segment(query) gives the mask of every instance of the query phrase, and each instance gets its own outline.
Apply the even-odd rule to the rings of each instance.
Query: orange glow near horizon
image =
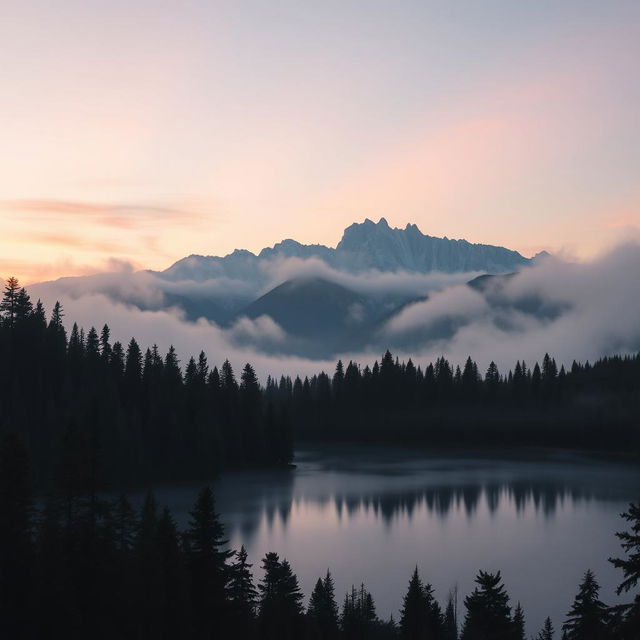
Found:
[[[469,23],[451,9],[409,4],[401,11],[379,6],[345,8],[330,2],[320,7],[268,9],[258,3],[193,2],[180,10],[143,0],[135,9],[118,1],[97,11],[74,0],[65,0],[56,7],[15,7],[0,33],[8,56],[0,103],[4,150],[0,157],[0,276],[16,275],[24,283],[123,268],[163,269],[187,254],[223,255],[238,247],[256,251],[289,237],[304,243],[336,244],[349,223],[385,217],[393,227],[416,223],[424,233],[506,246],[529,256],[543,249],[588,259],[621,238],[637,237],[640,229],[640,195],[637,184],[640,150],[639,105],[640,7],[629,1],[610,7],[585,7],[583,3],[479,11],[473,2],[464,6]]]

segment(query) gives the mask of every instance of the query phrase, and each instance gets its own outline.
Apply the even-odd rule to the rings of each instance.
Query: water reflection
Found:
[[[505,456],[498,458],[466,458],[450,459],[437,456],[422,457],[410,452],[395,453],[391,460],[373,461],[367,452],[349,452],[339,455],[321,450],[301,452],[298,470],[290,471],[231,474],[222,479],[216,487],[220,510],[229,526],[239,529],[244,540],[250,541],[262,525],[271,530],[275,523],[286,529],[295,505],[318,508],[327,517],[339,520],[365,515],[381,521],[387,528],[423,512],[444,520],[452,512],[462,512],[471,520],[481,504],[491,517],[499,511],[521,517],[530,512],[552,518],[557,510],[565,505],[591,501],[628,501],[640,494],[640,476],[634,467],[589,460],[580,457],[521,459]]]
[[[549,614],[557,628],[569,606],[582,573],[591,566],[601,583],[603,600],[613,604],[619,576],[606,558],[619,553],[619,544],[613,533],[621,527],[619,515],[630,501],[640,499],[640,471],[634,467],[568,455],[509,456],[504,453],[484,457],[440,455],[425,456],[408,450],[312,449],[298,453],[296,471],[262,471],[224,475],[216,485],[217,505],[233,548],[245,544],[257,578],[261,577],[260,560],[267,551],[275,551],[290,560],[306,595],[329,566],[334,575],[338,597],[363,580],[374,595],[379,614],[397,616],[408,577],[416,564],[442,601],[456,584],[463,596],[473,588],[473,577],[479,569],[502,570],[512,600],[524,602],[531,635]],[[185,526],[198,486],[157,487],[157,500],[171,508],[181,526]]]

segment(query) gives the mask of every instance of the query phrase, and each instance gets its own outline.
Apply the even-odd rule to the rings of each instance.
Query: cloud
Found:
[[[363,364],[371,363],[388,347],[402,359],[410,358],[422,366],[442,355],[459,364],[471,355],[483,369],[493,359],[504,372],[519,359],[531,364],[549,351],[559,362],[569,366],[573,360],[591,360],[610,354],[640,351],[640,245],[628,242],[589,262],[576,262],[550,257],[512,276],[495,278],[481,291],[439,275],[415,277],[411,274],[383,274],[372,272],[358,276],[338,272],[316,262],[293,260],[279,262],[266,276],[273,279],[298,274],[328,274],[353,287],[379,296],[395,290],[413,293],[434,285],[426,299],[407,305],[382,325],[366,348],[338,354],[344,360],[354,359]],[[183,360],[203,349],[215,364],[229,358],[237,369],[248,361],[253,363],[264,380],[267,374],[313,374],[321,370],[332,371],[337,357],[323,360],[291,356],[300,344],[266,315],[255,319],[241,318],[226,327],[206,320],[189,321],[183,310],[169,305],[171,295],[178,291],[207,299],[212,295],[226,301],[243,286],[242,295],[249,295],[256,286],[224,277],[200,282],[167,282],[153,272],[132,272],[130,265],[120,264],[120,272],[79,279],[70,278],[33,287],[32,294],[43,298],[49,308],[58,297],[64,304],[67,321],[90,327],[109,323],[115,339],[127,342],[134,335],[144,346],[156,342],[163,350],[174,344]],[[355,326],[365,317],[363,309],[349,307],[347,320]]]
[[[387,337],[392,340],[404,343],[417,343],[426,336],[432,337],[443,331],[448,334],[457,326],[464,326],[470,318],[488,311],[489,305],[486,299],[475,290],[465,285],[457,285],[440,292],[436,292],[427,299],[409,305],[387,322],[381,334],[383,340]]]
[[[244,346],[251,346],[266,351],[274,349],[279,350],[286,349],[287,334],[272,318],[266,315],[262,315],[255,319],[251,319],[245,316],[241,317],[233,323],[229,330],[225,332],[226,337],[235,345]]]
[[[616,353],[632,353],[640,350],[640,324],[636,321],[640,314],[640,244],[625,244],[589,262],[575,263],[549,258],[509,278],[496,280],[483,295],[468,287],[456,287],[434,295],[426,302],[413,305],[386,323],[381,339],[405,348],[411,337],[424,336],[429,326],[451,322],[449,335],[431,340],[415,351],[423,360],[445,354],[456,362],[462,362],[469,355],[485,364],[494,359],[503,367],[512,366],[516,359],[539,360],[547,350],[566,366],[575,360],[590,360]]]
[[[49,247],[53,245],[67,248],[71,250],[75,249],[90,250],[100,253],[111,254],[116,254],[122,251],[122,244],[115,242],[108,242],[101,240],[95,240],[68,233],[63,233],[40,231],[27,231],[14,233],[14,239]]]
[[[133,267],[129,262],[113,259],[108,266],[111,273],[98,273],[82,278],[62,278],[56,281],[32,286],[33,290],[39,293],[43,288],[57,291],[60,296],[80,297],[89,293],[101,293],[113,299],[145,308],[160,309],[176,296],[205,301],[219,300],[232,309],[237,309],[289,279],[321,278],[337,283],[362,295],[382,299],[389,297],[408,299],[422,298],[430,292],[468,281],[480,274],[473,272],[450,274],[437,272],[426,274],[399,272],[390,273],[373,270],[364,273],[352,274],[332,268],[320,259],[276,258],[261,261],[257,269],[246,269],[233,276],[227,275],[219,268],[216,276],[203,278],[196,272],[193,280],[182,276],[178,280],[170,279],[160,272],[142,271],[133,272]]]
[[[15,199],[0,201],[0,207],[4,210],[43,214],[62,214],[66,216],[97,217],[102,224],[122,228],[128,228],[132,223],[131,218],[158,218],[180,221],[185,221],[203,218],[202,214],[179,208],[174,208],[150,204],[112,203],[101,203],[71,200],[45,199]]]
[[[118,340],[126,345],[131,337],[135,337],[143,348],[155,344],[165,353],[172,344],[176,347],[183,366],[191,355],[196,355],[203,349],[208,356],[210,364],[219,366],[225,359],[229,359],[237,371],[247,362],[252,362],[263,381],[268,374],[279,375],[284,372],[303,375],[312,375],[322,369],[332,371],[334,365],[332,361],[311,360],[287,355],[269,354],[263,352],[283,343],[288,339],[284,331],[268,317],[262,317],[253,321],[243,317],[229,329],[223,329],[214,323],[201,319],[196,322],[187,321],[183,312],[176,308],[157,310],[143,310],[134,306],[115,301],[102,294],[89,294],[79,297],[66,297],[63,302],[65,323],[68,328],[75,322],[87,328],[92,326],[101,327],[105,322],[109,325],[113,341]],[[56,298],[52,291],[42,298],[47,308],[51,308]]]
[[[467,282],[480,274],[480,272],[448,273],[435,272],[427,273],[403,272],[405,271],[387,272],[372,270],[355,274],[333,268],[319,258],[276,258],[264,262],[261,267],[267,279],[262,291],[265,292],[287,280],[297,278],[319,277],[341,285],[358,293],[380,297],[392,294],[398,296],[414,297],[425,296],[429,291],[438,290],[456,284]]]

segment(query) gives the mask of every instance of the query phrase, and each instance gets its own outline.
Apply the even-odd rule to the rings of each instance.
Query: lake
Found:
[[[417,565],[424,580],[431,583],[443,607],[449,593],[457,587],[460,621],[464,615],[463,599],[472,589],[477,570],[501,571],[513,605],[520,600],[525,610],[528,634],[536,633],[548,614],[559,629],[586,568],[593,569],[602,587],[601,598],[609,604],[615,601],[614,590],[622,576],[606,560],[622,552],[614,533],[625,526],[619,515],[631,502],[640,500],[640,473],[637,466],[594,459],[579,454],[538,452],[521,455],[505,452],[489,454],[427,454],[398,448],[350,447],[311,447],[297,451],[295,470],[229,473],[216,483],[217,506],[233,548],[246,547],[258,578],[260,560],[267,551],[275,551],[289,560],[307,597],[318,577],[330,569],[335,579],[339,604],[348,588],[363,582],[373,594],[380,617],[397,616],[412,569]],[[185,526],[198,487],[157,487],[157,501],[170,507],[180,525]]]

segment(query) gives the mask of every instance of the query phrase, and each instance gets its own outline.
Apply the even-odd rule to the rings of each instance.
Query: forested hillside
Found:
[[[288,463],[292,456],[291,428],[283,410],[264,405],[262,392],[252,366],[246,365],[237,381],[229,362],[211,369],[204,354],[182,369],[173,347],[163,357],[155,346],[143,351],[133,337],[126,346],[110,342],[109,328],[105,325],[99,334],[93,327],[86,333],[74,324],[68,336],[64,327],[62,306],[56,304],[48,321],[41,303],[32,304],[26,291],[9,279],[2,304],[3,317],[0,326],[0,372],[1,432],[17,434],[27,444],[37,485],[48,486],[64,460],[70,457],[100,486],[113,483],[124,485],[153,480],[209,478],[225,467]]]
[[[133,337],[126,346],[110,340],[109,328],[83,330],[74,325],[67,334],[62,306],[57,303],[48,317],[40,301],[35,303],[13,278],[7,282],[1,306],[0,337],[0,433],[18,435],[30,453],[36,486],[45,487],[52,483],[66,459],[74,462],[96,486],[189,479],[208,480],[223,468],[286,464],[292,461],[294,440],[415,443],[424,446],[463,446],[528,445],[636,452],[640,449],[640,355],[606,358],[594,363],[574,363],[568,372],[546,354],[541,365],[517,362],[513,370],[501,373],[493,362],[484,373],[470,358],[461,370],[442,358],[422,369],[410,360],[401,363],[388,352],[371,367],[339,362],[331,376],[322,372],[310,378],[269,378],[262,388],[250,363],[244,366],[238,381],[230,363],[210,367],[204,352],[181,366],[173,347],[163,356],[154,345],[144,350]]]

